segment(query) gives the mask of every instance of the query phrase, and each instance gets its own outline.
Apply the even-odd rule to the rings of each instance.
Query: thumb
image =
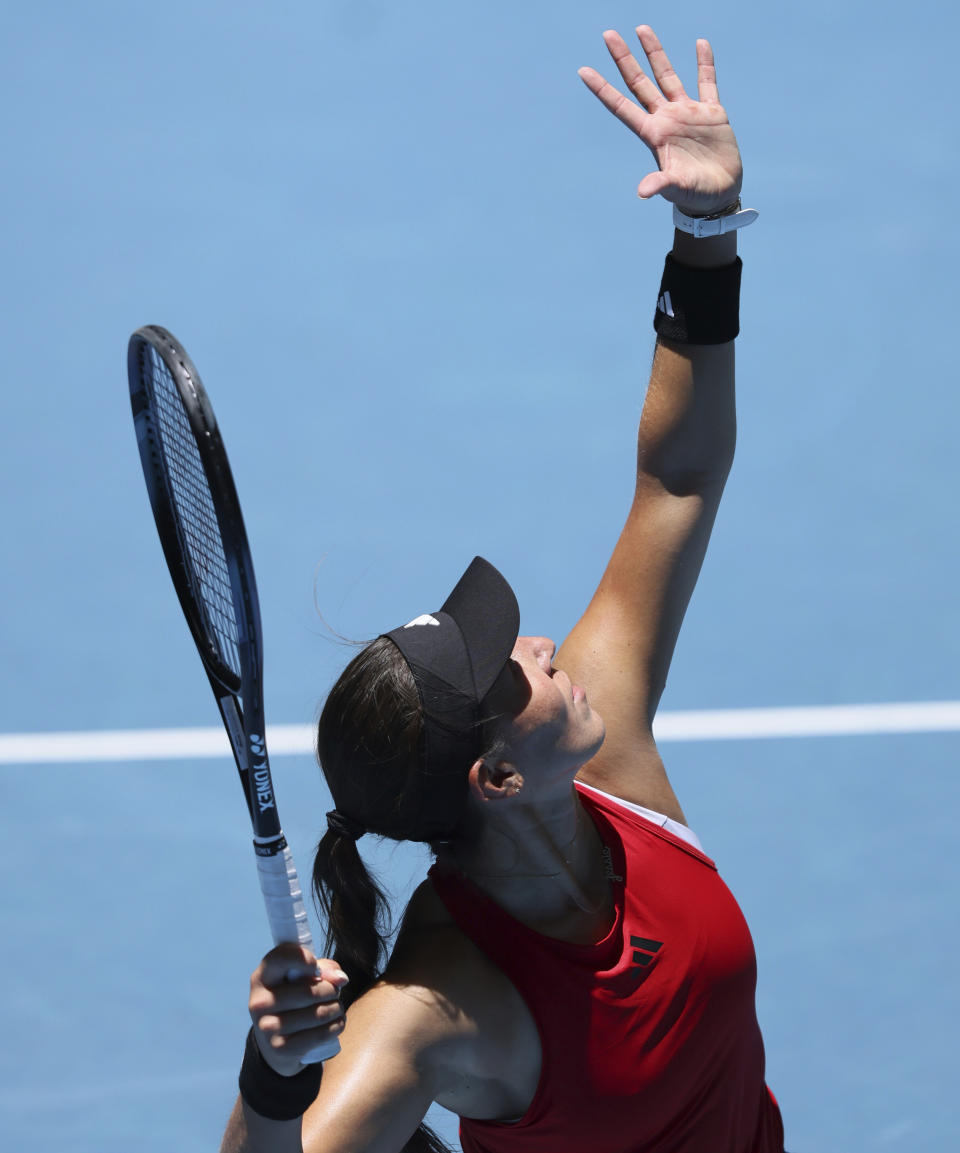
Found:
[[[639,197],[643,199],[648,199],[662,192],[671,185],[671,182],[665,174],[661,171],[655,171],[645,176],[638,186],[637,192]]]

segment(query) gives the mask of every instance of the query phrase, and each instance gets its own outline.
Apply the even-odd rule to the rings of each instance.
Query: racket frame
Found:
[[[313,945],[297,872],[280,823],[267,750],[262,688],[262,638],[258,596],[248,540],[230,466],[209,397],[187,352],[170,332],[158,325],[147,325],[133,332],[128,344],[128,380],[137,441],[151,505],[167,566],[216,700],[236,764],[253,829],[259,879],[275,944],[294,941],[313,951]],[[198,608],[183,556],[185,551],[167,471],[166,452],[145,379],[144,359],[152,352],[162,361],[180,398],[206,478],[222,542],[236,624],[237,673],[226,664],[209,638],[202,611]],[[335,1036],[304,1057],[304,1064],[326,1059],[340,1049]]]
[[[266,748],[262,682],[262,636],[258,596],[249,545],[232,474],[212,407],[197,371],[185,350],[167,330],[151,324],[135,331],[128,344],[128,372],[139,451],[158,533],[177,595],[218,704],[243,787],[259,853],[269,855],[270,843],[282,836]],[[143,378],[142,358],[150,355],[151,348],[163,362],[179,394],[205,474],[219,528],[234,606],[239,676],[225,664],[209,640],[202,613],[198,608],[185,564],[172,493],[166,474],[166,455]]]

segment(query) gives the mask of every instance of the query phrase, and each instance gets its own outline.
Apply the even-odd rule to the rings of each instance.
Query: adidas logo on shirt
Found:
[[[664,943],[636,936],[630,936],[630,944],[634,947],[633,958],[633,963],[644,968],[649,966]]]
[[[650,975],[652,971],[651,967],[663,945],[661,942],[638,936],[631,935],[630,943],[634,950],[632,956],[632,963],[629,970],[631,983],[634,988],[639,987]]]

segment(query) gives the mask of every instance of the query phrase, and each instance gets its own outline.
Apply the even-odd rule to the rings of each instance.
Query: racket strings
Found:
[[[186,566],[186,573],[195,601],[205,618],[207,636],[214,640],[219,660],[239,679],[241,671],[238,643],[238,628],[227,561],[223,549],[220,528],[202,461],[176,385],[168,368],[154,348],[148,346],[149,370],[145,373],[158,421],[158,439],[166,464],[166,474]]]

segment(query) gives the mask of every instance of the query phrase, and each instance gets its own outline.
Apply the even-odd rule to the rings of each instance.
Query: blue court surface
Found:
[[[214,401],[233,465],[257,567],[266,642],[266,701],[281,814],[303,873],[330,802],[309,752],[308,725],[350,651],[330,631],[363,640],[435,606],[475,552],[489,557],[517,587],[525,631],[563,638],[595,586],[629,504],[635,431],[654,339],[650,321],[670,231],[668,208],[633,195],[649,164],[645,148],[605,113],[575,76],[583,63],[610,73],[599,33],[652,23],[685,81],[692,81],[695,37],[711,38],[721,91],[745,156],[744,201],[762,214],[742,238],[744,294],[738,357],[739,454],[676,654],[659,724],[663,755],[690,822],[743,906],[756,941],[769,1081],[781,1103],[792,1153],[944,1153],[957,1145],[960,757],[956,287],[955,11],[932,3],[736,7],[560,3],[468,9],[442,4],[169,2],[161,9],[96,0],[9,9],[0,40],[3,396],[0,455],[4,524],[0,778],[3,790],[0,1111],[4,1149],[88,1153],[215,1150],[232,1103],[246,1025],[247,976],[269,944],[235,770],[214,736],[217,713],[163,565],[140,473],[124,378],[126,337],[145,322],[168,326],[188,347]],[[414,849],[362,843],[401,904],[426,865]],[[455,1121],[438,1110],[437,1126],[455,1142]]]

